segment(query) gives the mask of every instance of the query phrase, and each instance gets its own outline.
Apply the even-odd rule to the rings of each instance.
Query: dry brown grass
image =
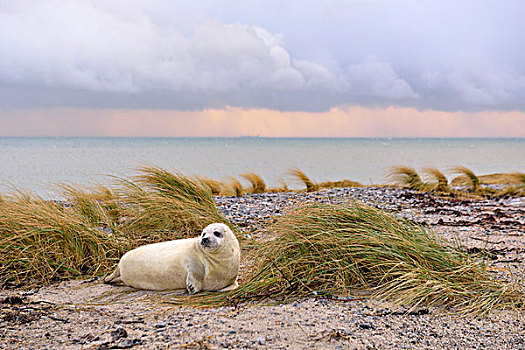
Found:
[[[250,182],[251,186],[251,193],[264,193],[266,189],[266,185],[264,181],[260,176],[255,173],[251,172],[250,172],[240,175],[240,176]]]
[[[423,182],[418,174],[415,169],[404,165],[394,166],[389,169],[387,176],[395,185],[419,191],[424,191],[428,190],[428,185]]]
[[[229,180],[230,180],[229,187],[230,190],[233,195],[237,197],[241,197],[243,195],[244,191],[242,185],[236,178],[232,177],[230,177]]]
[[[478,192],[480,188],[480,181],[478,177],[474,174],[474,172],[466,167],[462,166],[457,166],[450,169],[450,173],[458,174],[462,175],[463,179],[469,180],[468,181],[468,183],[472,192]]]
[[[338,181],[331,181],[323,182],[319,183],[319,187],[322,188],[347,188],[362,187],[362,185],[358,182],[353,181],[345,179],[344,180]]]
[[[206,177],[197,177],[197,179],[203,183],[210,191],[212,195],[217,196],[224,192],[225,187],[226,187],[222,182]]]
[[[505,189],[498,192],[497,191],[497,195],[502,196],[525,196],[525,173],[513,173],[511,174],[506,174],[505,183],[509,186]],[[502,183],[501,180],[497,183]]]
[[[116,263],[127,245],[118,234],[109,234],[101,227],[96,227],[100,224],[98,213],[84,212],[65,207],[54,202],[43,200],[31,194],[23,193],[14,193],[3,197],[6,199],[0,203],[0,276],[3,283],[20,284],[36,284],[47,283],[53,280],[100,274]]]
[[[446,192],[450,192],[450,189],[448,184],[448,180],[444,174],[436,168],[434,167],[429,167],[431,168],[426,168],[422,171],[426,174],[432,179],[432,183],[430,184],[429,185],[430,189],[434,191]]]
[[[513,186],[522,184],[521,177],[525,175],[522,173],[499,173],[495,174],[482,175],[478,176],[480,184],[497,185],[502,185]],[[470,179],[466,176],[459,176],[452,180],[452,184],[457,186],[466,185],[470,185]]]
[[[306,190],[307,192],[311,192],[319,190],[319,185],[310,179],[303,171],[296,167],[295,167],[291,169],[290,169],[288,173],[292,176],[296,178],[300,181],[306,186]]]

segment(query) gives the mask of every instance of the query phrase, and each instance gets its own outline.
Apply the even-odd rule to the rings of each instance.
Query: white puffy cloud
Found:
[[[339,91],[342,84],[329,70],[313,62],[294,60],[286,48],[281,37],[270,33],[262,28],[237,23],[227,24],[211,21],[206,21],[196,26],[190,35],[182,35],[175,27],[158,25],[146,16],[131,16],[126,12],[115,12],[94,2],[73,1],[60,5],[60,14],[51,10],[59,8],[57,3],[49,2],[36,8],[28,6],[0,13],[0,52],[6,53],[0,56],[0,84],[4,87],[27,87],[60,92],[67,90],[101,93],[130,94],[139,99],[141,94],[155,94],[162,90],[162,98],[170,94],[175,100],[179,94],[184,96],[201,94],[203,99],[201,107],[206,107],[206,99],[223,98],[224,104],[240,102],[235,95],[258,94],[267,91],[302,92],[320,92],[324,89]],[[219,94],[233,94],[231,101]],[[180,106],[174,100],[174,107],[185,108],[182,102]]]

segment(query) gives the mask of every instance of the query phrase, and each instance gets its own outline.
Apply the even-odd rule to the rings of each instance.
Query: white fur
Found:
[[[238,286],[237,277],[240,261],[240,250],[238,241],[234,234],[226,225],[219,223],[207,225],[200,237],[156,243],[140,247],[130,251],[123,255],[115,271],[103,280],[108,283],[119,283],[139,289],[160,290],[187,289],[191,295],[200,291],[224,291],[234,289]]]

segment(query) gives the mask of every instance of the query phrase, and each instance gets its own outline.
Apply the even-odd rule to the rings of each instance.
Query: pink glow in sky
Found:
[[[516,111],[448,112],[429,110],[422,111],[407,107],[369,108],[355,107],[334,108],[326,112],[284,112],[267,109],[247,109],[230,107],[223,109],[208,109],[200,111],[146,110],[84,109],[62,108],[52,109],[12,109],[0,111],[0,136],[93,136],[152,137],[227,137],[250,136],[275,137],[525,137],[525,113]]]

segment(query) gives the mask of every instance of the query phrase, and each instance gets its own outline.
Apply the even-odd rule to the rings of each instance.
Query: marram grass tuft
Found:
[[[306,191],[309,192],[313,192],[319,190],[319,185],[311,180],[303,171],[296,167],[293,168],[289,170],[289,174],[294,177],[301,181],[306,187]]]
[[[4,201],[0,202],[0,278],[4,283],[21,284],[42,284],[58,279],[86,276],[93,276],[106,270],[117,262],[126,245],[119,236],[111,234],[98,227],[98,223],[94,226],[92,214],[86,215],[51,201],[45,201],[32,195],[24,193],[17,193],[3,197]]]
[[[237,228],[229,223],[217,207],[209,189],[201,181],[159,168],[140,168],[138,177],[130,179],[120,179],[112,189],[100,186],[88,191],[74,185],[60,185],[63,192],[64,203],[47,201],[28,193],[18,192],[8,195],[3,195],[0,201],[0,278],[3,283],[26,284],[45,284],[52,280],[99,275],[111,269],[125,251],[140,245],[166,240],[197,236],[206,225],[215,222],[228,224],[236,232]]]
[[[243,178],[250,182],[251,186],[251,193],[257,194],[258,193],[264,193],[266,189],[266,184],[262,178],[258,175],[257,174],[252,172],[248,172],[248,173],[240,175]]]
[[[197,177],[197,181],[198,180],[208,188],[212,195],[217,196],[224,192],[225,185],[221,182],[207,177]]]
[[[496,307],[523,308],[524,294],[515,284],[493,280],[483,264],[461,251],[450,246],[431,231],[426,230],[420,226],[377,209],[359,204],[319,205],[300,208],[281,217],[266,229],[267,240],[259,243],[248,254],[247,261],[254,261],[253,270],[238,289],[227,294],[198,297],[194,301],[201,304],[220,303],[234,304],[247,301],[266,300],[289,301],[315,294],[320,295],[332,294],[345,295],[361,292],[371,292],[373,297],[389,299],[397,303],[413,307],[420,305],[456,307],[458,313],[483,314]]]
[[[480,181],[478,177],[474,173],[474,172],[466,167],[462,166],[457,166],[450,169],[450,172],[462,175],[464,178],[468,179],[470,184],[471,190],[474,193],[479,191],[480,187]]]
[[[419,175],[414,168],[412,168],[407,166],[402,165],[398,166],[394,166],[389,169],[387,176],[395,185],[419,191],[424,191],[428,190],[428,185],[424,183]]]
[[[428,167],[430,168],[426,168],[422,171],[435,181],[433,183],[428,185],[429,189],[440,192],[450,192],[450,189],[448,184],[448,180],[444,174],[441,171],[434,167]]]

